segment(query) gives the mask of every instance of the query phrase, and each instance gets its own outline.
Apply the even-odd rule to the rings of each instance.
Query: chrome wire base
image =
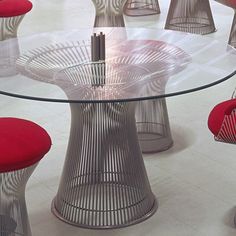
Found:
[[[94,27],[124,27],[125,25],[123,17],[123,8],[126,1],[127,0],[108,0],[110,1],[104,0],[92,0],[94,4],[96,10],[96,14],[94,23]]]
[[[173,141],[170,128],[165,98],[162,99],[150,100],[142,101],[138,102],[136,108],[136,124],[139,142],[141,149],[143,153],[151,153],[163,151],[169,149],[173,145]]]
[[[20,53],[19,48],[18,39],[16,38],[11,38],[13,39],[3,40],[5,41],[1,42],[0,51],[0,77],[13,76],[17,74],[18,74],[18,72],[15,65],[16,60],[18,57]]]
[[[130,16],[144,16],[151,15],[160,14],[160,9],[158,0],[128,0],[125,5],[123,10],[125,15]]]
[[[20,23],[24,17],[26,15],[19,15],[21,16],[9,17],[0,17],[0,41],[7,40],[5,39],[13,38],[17,37],[17,30]]]
[[[94,25],[94,27],[125,27],[124,18],[123,20],[123,15],[107,15],[103,14],[105,15],[96,15]]]
[[[234,16],[232,24],[230,33],[229,40],[228,44],[235,48],[236,48],[236,10],[234,10]]]
[[[216,31],[212,14],[210,6],[209,0],[171,0],[166,22],[165,29],[187,32],[197,34],[208,34]]]
[[[138,142],[134,114],[134,103],[107,103],[89,104],[71,104],[72,120],[70,136],[64,168],[58,192],[52,204],[52,212],[60,219],[68,223],[81,227],[102,229],[123,227],[137,223],[146,219],[152,215],[157,210],[157,202],[151,190]]]
[[[0,174],[0,236],[17,236],[21,235],[26,236],[32,236],[31,232],[27,211],[25,200],[25,189],[26,183],[35,168],[38,165],[36,164],[27,168],[15,171],[3,173]]]

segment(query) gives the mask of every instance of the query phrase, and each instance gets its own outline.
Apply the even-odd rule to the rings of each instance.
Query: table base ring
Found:
[[[52,202],[51,209],[52,213],[59,219],[62,221],[71,225],[83,228],[94,229],[107,229],[120,228],[127,227],[132,225],[137,224],[148,219],[150,217],[157,211],[158,207],[158,202],[154,195],[153,196],[154,200],[151,208],[146,214],[141,217],[137,219],[134,219],[130,221],[123,224],[115,225],[98,225],[94,226],[89,224],[84,224],[77,222],[73,222],[64,218],[61,214],[62,213],[58,212],[55,206],[55,197]]]

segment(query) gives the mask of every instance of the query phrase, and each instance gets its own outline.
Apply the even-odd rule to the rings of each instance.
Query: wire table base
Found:
[[[52,212],[60,219],[74,225],[89,228],[118,228],[134,224],[144,220],[154,214],[157,208],[157,202],[151,190],[138,142],[134,114],[135,103],[109,103],[93,104],[89,103],[87,104],[71,104],[72,120],[71,131],[64,168],[58,192],[52,204]]]

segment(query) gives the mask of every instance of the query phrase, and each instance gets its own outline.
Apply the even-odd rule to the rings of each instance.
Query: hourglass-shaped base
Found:
[[[63,221],[77,226],[89,228],[115,228],[122,227],[137,223],[144,220],[154,214],[157,208],[157,202],[151,190],[137,138],[134,115],[134,103],[115,103],[93,104],[71,104],[72,119],[71,130],[66,159],[62,176],[58,192],[52,204],[52,212]]]

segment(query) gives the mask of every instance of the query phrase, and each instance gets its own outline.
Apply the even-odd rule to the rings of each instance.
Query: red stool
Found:
[[[210,130],[214,135],[216,141],[219,141],[229,143],[236,143],[236,99],[232,99],[225,101],[215,106],[211,112],[210,113],[208,119],[208,126]]]
[[[17,235],[31,236],[31,232],[28,217],[25,199],[25,187],[28,179],[37,165],[37,164],[49,150],[51,146],[51,139],[45,130],[41,127],[33,122],[17,118],[0,118],[0,235],[19,236]]]
[[[32,4],[30,1],[26,0],[0,0],[0,41],[5,39],[12,38],[17,36],[17,29],[19,25],[25,14],[31,10],[32,8]]]

